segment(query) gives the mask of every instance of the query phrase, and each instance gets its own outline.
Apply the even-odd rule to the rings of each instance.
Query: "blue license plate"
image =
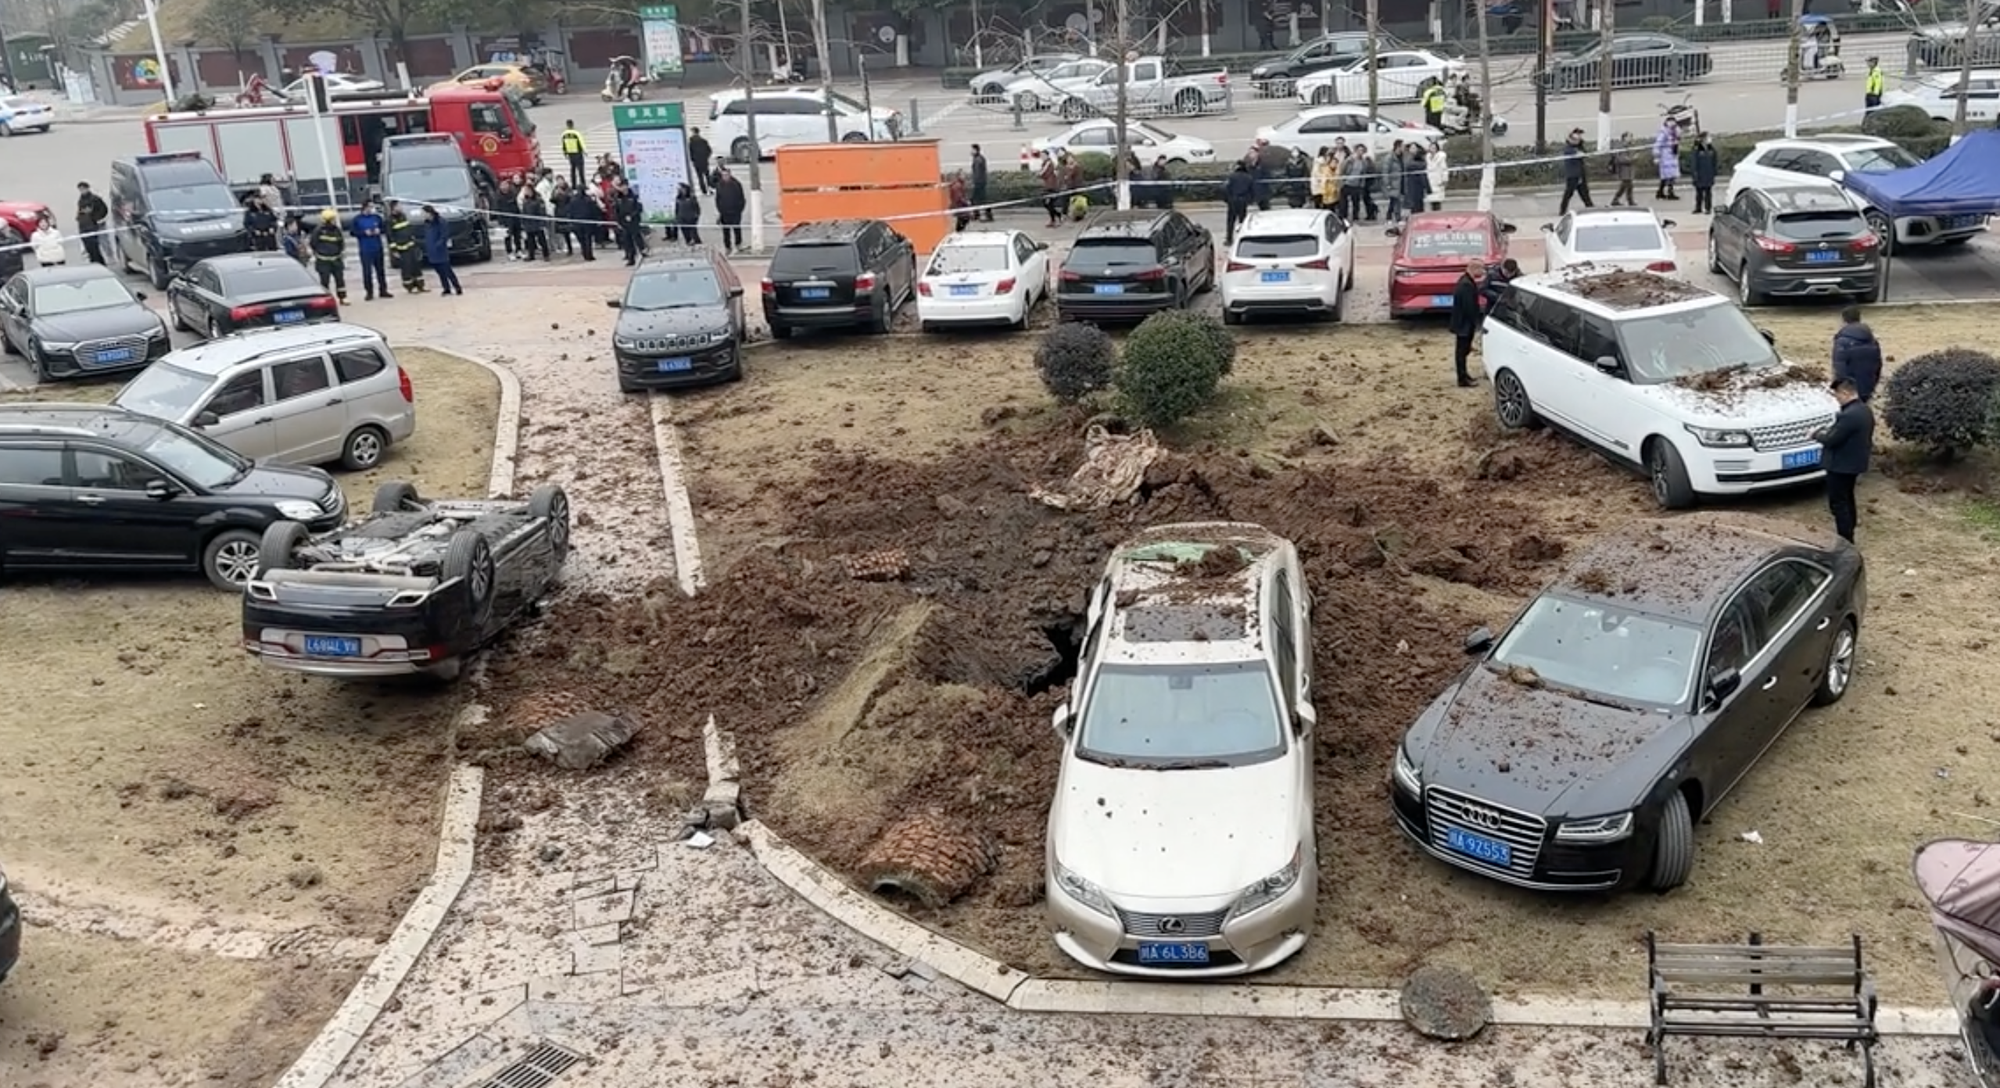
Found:
[[[1122,294],[1124,288],[1122,284],[1098,284],[1094,286],[1094,293],[1100,295],[1117,295]]]
[[[1808,263],[1833,263],[1839,261],[1843,254],[1836,250],[1818,250],[1806,253],[1806,259]]]
[[[830,298],[830,288],[801,288],[799,293],[801,298],[809,300],[824,300]]]
[[[1260,275],[1260,281],[1267,283],[1278,283],[1289,282],[1291,277],[1290,271],[1263,271]]]
[[[278,324],[284,324],[300,322],[304,319],[304,312],[300,310],[286,310],[273,313],[273,321]]]
[[[953,296],[976,296],[979,292],[979,287],[976,285],[954,285],[950,287],[950,294]]]
[[[1967,229],[1980,225],[1984,217],[1975,215],[1954,216],[1947,220],[1946,229]]]
[[[1452,850],[1499,867],[1511,866],[1511,846],[1507,843],[1477,835],[1457,828],[1447,830],[1446,845]]]
[[[1814,466],[1820,464],[1822,451],[1817,447],[1785,453],[1782,457],[1782,468],[1789,469]]]
[[[1454,301],[1453,297],[1448,295],[1437,295],[1431,297],[1430,301],[1432,306],[1442,308],[1449,308],[1453,305]]]
[[[1206,965],[1209,961],[1209,950],[1206,945],[1198,943],[1173,943],[1141,942],[1138,946],[1138,958],[1141,965]]]
[[[679,372],[691,370],[693,364],[691,358],[682,357],[658,360],[658,371],[665,372]]]
[[[99,363],[113,363],[130,361],[134,354],[132,350],[127,348],[100,351],[94,354],[95,361]]]
[[[361,642],[358,638],[323,636],[307,636],[304,641],[305,652],[309,655],[327,657],[358,657],[361,653]]]

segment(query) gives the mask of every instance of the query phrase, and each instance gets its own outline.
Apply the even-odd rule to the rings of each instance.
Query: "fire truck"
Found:
[[[306,103],[169,113],[145,120],[149,152],[195,151],[214,164],[240,196],[257,187],[265,173],[278,178],[293,206],[355,205],[380,183],[381,149],[386,138],[421,133],[451,133],[482,187],[495,188],[499,177],[538,168],[542,164],[536,128],[519,93],[504,87],[467,86],[435,89],[428,94],[389,98],[381,95],[334,96],[326,113],[315,115]],[[330,201],[326,190],[329,174],[334,188]]]

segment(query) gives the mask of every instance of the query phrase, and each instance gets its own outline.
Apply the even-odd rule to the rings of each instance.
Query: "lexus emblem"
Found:
[[[1497,811],[1487,808],[1467,805],[1464,809],[1464,817],[1468,823],[1489,830],[1498,830],[1502,825],[1502,817]]]
[[[1184,921],[1178,917],[1167,916],[1161,919],[1159,927],[1162,932],[1170,934],[1178,934],[1183,933],[1186,927]]]

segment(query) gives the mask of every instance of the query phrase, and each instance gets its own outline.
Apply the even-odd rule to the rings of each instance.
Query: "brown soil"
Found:
[[[1583,265],[1576,272],[1563,278],[1559,284],[1561,290],[1615,309],[1639,309],[1713,296],[1711,291],[1692,283],[1649,272],[1635,272],[1622,270],[1592,271],[1590,265]]]

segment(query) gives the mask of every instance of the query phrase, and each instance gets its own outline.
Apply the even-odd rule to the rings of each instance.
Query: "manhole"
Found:
[[[582,1056],[557,1045],[542,1043],[537,1045],[523,1058],[503,1068],[477,1084],[474,1088],[547,1088],[563,1073],[582,1061]]]

